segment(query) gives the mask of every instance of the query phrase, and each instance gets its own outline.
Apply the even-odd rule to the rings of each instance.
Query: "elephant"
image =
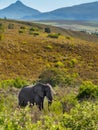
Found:
[[[53,94],[55,94],[54,90],[53,90],[51,85],[50,84],[46,84],[38,83],[36,85],[32,86],[26,86],[21,89],[18,96],[19,106],[24,106],[25,108],[26,104],[27,106],[29,102],[30,106],[36,104],[38,106],[39,110],[40,110],[44,109],[43,105],[45,96],[47,97],[48,101],[48,109],[51,104],[53,99]]]

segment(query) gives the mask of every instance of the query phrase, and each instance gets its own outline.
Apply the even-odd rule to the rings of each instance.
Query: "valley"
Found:
[[[90,34],[93,33],[98,33],[98,22],[90,21],[82,21],[68,20],[56,20],[58,21],[55,20],[51,21],[53,20],[48,21],[50,20],[47,20],[43,21],[37,21],[34,23],[39,23],[43,24],[50,25],[63,28],[66,29],[77,31],[86,32]]]

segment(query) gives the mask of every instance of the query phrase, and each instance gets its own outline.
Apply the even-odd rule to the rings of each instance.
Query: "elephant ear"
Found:
[[[44,97],[44,93],[42,84],[36,84],[38,85],[34,86],[34,92],[41,97]]]

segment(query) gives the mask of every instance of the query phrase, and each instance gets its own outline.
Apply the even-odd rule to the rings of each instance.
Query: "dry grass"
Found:
[[[69,73],[78,73],[80,77],[80,79],[86,80],[90,80],[96,83],[98,83],[98,41],[98,37],[95,37],[84,33],[71,31],[53,27],[50,27],[53,33],[59,33],[61,34],[58,39],[54,39],[50,38],[47,37],[48,34],[44,32],[45,25],[35,24],[25,22],[9,21],[0,20],[0,23],[2,23],[4,27],[4,32],[2,33],[3,37],[0,41],[0,80],[5,79],[9,79],[13,78],[20,77],[24,78],[28,80],[37,80],[42,71],[46,69],[48,67],[56,67],[54,66],[59,62],[63,63],[63,68],[67,69]],[[37,32],[40,34],[38,36],[30,35],[28,30],[32,27],[37,28]],[[15,24],[14,25],[14,29],[8,29],[8,27],[9,23]],[[23,33],[19,33],[20,26],[24,26],[25,28],[23,31]],[[74,63],[72,62],[74,58],[78,62]]]

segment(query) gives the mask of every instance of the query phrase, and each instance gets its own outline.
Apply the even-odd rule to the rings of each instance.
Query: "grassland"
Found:
[[[28,22],[7,20],[2,20],[1,18],[0,23],[0,130],[98,130],[98,36],[92,35],[82,32],[73,31],[51,26]],[[56,93],[52,104],[50,107],[50,111],[48,111],[47,105],[47,101],[45,98],[44,109],[43,111],[39,111],[36,105],[32,108],[27,107],[22,109],[18,108],[18,102],[17,97],[21,87],[25,85],[33,83],[39,81],[44,82],[48,82],[52,84]],[[50,28],[51,32],[49,34],[45,32],[45,28]],[[78,99],[79,96],[81,100]]]

